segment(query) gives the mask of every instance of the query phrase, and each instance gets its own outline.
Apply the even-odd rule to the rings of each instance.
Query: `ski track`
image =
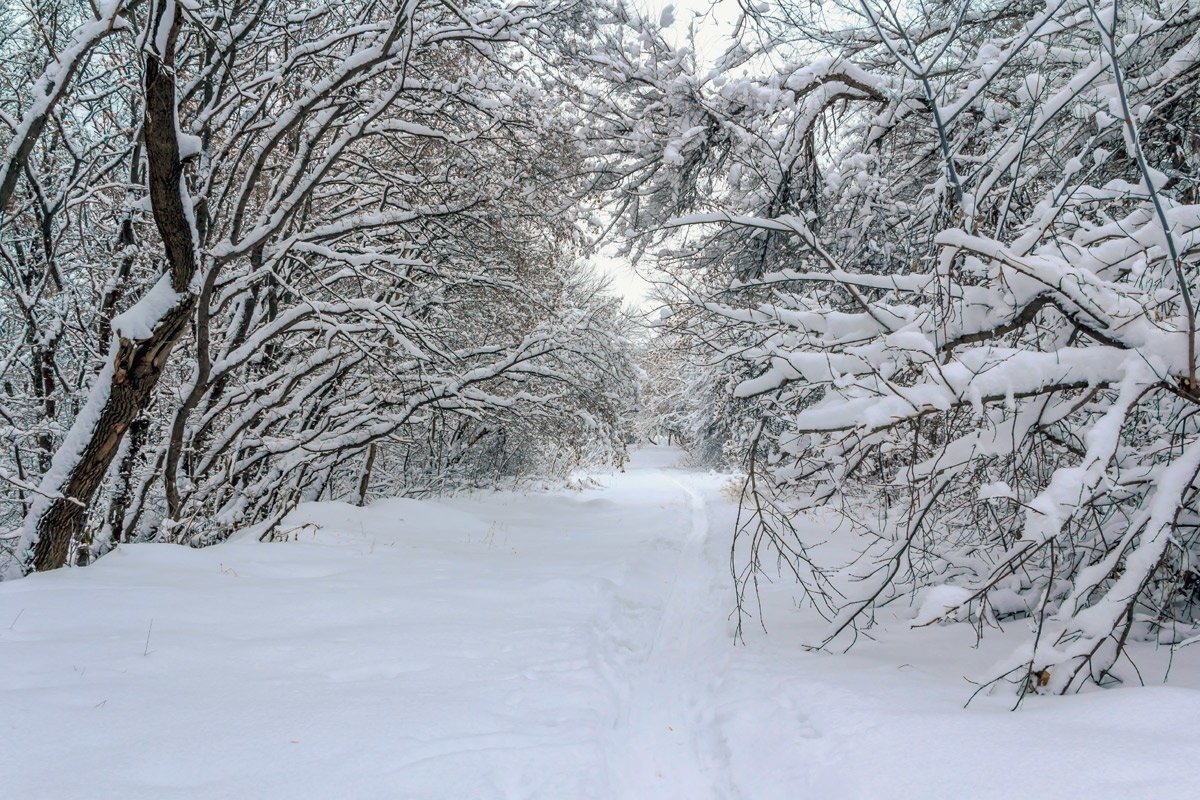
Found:
[[[1107,692],[1031,704],[1029,713],[1008,714],[1009,697],[984,698],[964,713],[965,674],[985,670],[1012,645],[988,639],[976,650],[970,625],[900,631],[839,657],[803,651],[818,629],[795,609],[789,584],[765,584],[771,636],[748,631],[746,646],[734,646],[728,550],[733,511],[720,476],[674,468],[678,452],[640,452],[626,473],[596,477],[598,488],[537,494],[484,494],[443,501],[384,500],[362,509],[334,502],[305,505],[289,521],[289,542],[259,543],[253,531],[203,551],[159,544],[123,547],[86,570],[62,570],[0,585],[0,798],[160,800],[347,798],[611,800],[930,800],[936,798],[1193,798],[1191,771],[1200,749],[1184,734],[1200,715],[1200,692],[1181,688]],[[1178,652],[1172,674],[1177,681],[1198,675],[1200,647]]]
[[[729,777],[729,754],[715,728],[713,712],[705,697],[694,690],[698,675],[706,689],[718,682],[722,664],[709,658],[704,623],[721,619],[718,605],[724,589],[714,565],[708,513],[702,493],[685,480],[664,474],[664,479],[684,496],[690,522],[671,571],[670,587],[657,613],[658,622],[644,650],[624,670],[628,686],[619,693],[624,709],[613,734],[623,773],[615,783],[615,796],[633,799],[652,797],[666,798],[737,797]],[[715,610],[718,616],[702,618],[700,613]]]

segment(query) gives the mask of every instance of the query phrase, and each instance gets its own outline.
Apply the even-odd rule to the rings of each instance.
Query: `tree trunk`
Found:
[[[360,507],[365,506],[365,500],[369,487],[371,474],[376,455],[376,443],[372,442],[368,448],[368,452],[364,466],[360,476],[356,505]]]
[[[147,337],[135,339],[115,335],[110,364],[99,375],[91,393],[100,409],[92,413],[90,402],[80,414],[55,461],[63,463],[61,481],[53,465],[42,487],[48,498],[34,505],[25,526],[32,539],[23,568],[38,571],[58,568],[66,562],[72,539],[82,533],[89,509],[128,428],[147,405],[161,377],[172,349],[186,331],[197,301],[189,286],[197,270],[197,245],[176,131],[175,48],[181,22],[175,2],[158,0],[150,15],[150,29],[166,35],[148,37],[145,76],[145,144],[151,205],[170,269],[170,284],[179,299],[155,320]]]
[[[142,341],[119,340],[112,373],[105,369],[98,380],[109,380],[108,398],[94,424],[92,432],[58,493],[35,522],[36,539],[31,566],[35,572],[58,568],[65,563],[72,539],[81,533],[91,502],[120,446],[122,438],[138,414],[146,405],[160,377],[171,350],[188,326],[193,304],[190,300],[176,306],[162,319],[150,338]]]

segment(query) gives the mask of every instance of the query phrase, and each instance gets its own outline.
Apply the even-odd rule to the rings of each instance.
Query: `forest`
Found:
[[[657,500],[682,493],[679,574],[686,577],[688,550],[712,568],[687,619],[672,589],[644,663],[652,663],[664,628],[713,625],[715,643],[696,657],[783,639],[803,659],[908,641],[951,660],[996,647],[949,696],[1020,708],[1097,689],[1150,683],[1139,664],[1176,664],[1189,709],[1200,668],[1189,645],[1200,641],[1200,3],[1195,0],[700,0],[673,5],[608,0],[0,0],[0,628],[34,600],[122,570],[117,553],[232,552],[249,540],[281,551],[311,529],[380,526],[386,507],[443,525],[432,508],[518,495],[533,509],[629,482],[628,525],[652,525]],[[388,796],[802,797],[717,773],[708,754],[661,794],[637,777],[511,789],[396,784]],[[623,298],[610,275],[640,274],[646,296]],[[813,797],[877,796],[810,778]],[[913,796],[986,796],[970,785],[927,789]],[[497,525],[470,534],[493,550]],[[546,511],[554,527],[586,512]],[[564,574],[597,555],[584,549]]]

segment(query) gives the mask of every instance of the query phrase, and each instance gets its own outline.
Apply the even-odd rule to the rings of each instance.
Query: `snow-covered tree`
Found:
[[[784,2],[753,7],[737,44],[711,69],[668,47],[652,24],[643,24],[603,61],[608,79],[631,90],[607,102],[591,137],[617,174],[628,222],[643,232],[698,314],[697,337],[713,361],[738,362],[750,371],[728,400],[755,422],[739,441],[747,477],[739,534],[740,588],[749,589],[762,565],[785,563],[831,620],[826,646],[851,641],[882,604],[927,586],[943,586],[954,601],[929,621],[967,617],[980,627],[1016,617],[1032,620],[1030,639],[1001,675],[1025,691],[1065,692],[1109,680],[1130,636],[1176,641],[1197,631],[1200,530],[1196,296],[1200,286],[1200,142],[1194,122],[1200,90],[1200,6],[1187,0],[916,3],[842,1],[823,5]],[[839,577],[812,563],[797,512],[836,503],[863,535],[864,554]]]
[[[336,3],[112,0],[8,12],[19,34],[4,42],[24,66],[4,87],[5,161],[0,166],[0,249],[11,296],[0,313],[12,344],[4,362],[6,466],[9,574],[85,561],[117,542],[148,537],[196,542],[219,538],[238,525],[278,520],[296,502],[322,496],[363,496],[381,475],[393,487],[449,481],[459,469],[515,475],[532,464],[460,454],[498,437],[511,444],[526,418],[556,421],[530,435],[589,441],[589,455],[621,453],[618,413],[632,384],[629,356],[612,303],[577,267],[575,199],[584,186],[545,71],[533,57],[559,40],[586,36],[590,16],[571,3],[429,2]],[[416,441],[423,449],[419,466],[404,459]]]

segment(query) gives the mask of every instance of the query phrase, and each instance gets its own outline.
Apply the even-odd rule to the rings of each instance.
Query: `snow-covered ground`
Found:
[[[1200,708],[1200,652],[1176,654],[1171,687],[1131,688],[1034,701],[1010,714],[1011,697],[985,697],[962,710],[972,688],[962,676],[981,673],[1012,644],[997,640],[974,650],[968,625],[908,630],[900,622],[845,655],[810,654],[800,646],[816,629],[806,613],[790,610],[790,587],[782,583],[766,596],[770,634],[749,630],[745,646],[732,644],[727,544],[733,514],[724,477],[673,469],[676,452],[642,452],[626,472],[597,478],[602,488],[542,494],[485,495],[439,502],[384,501],[362,510],[335,503],[308,506],[293,515],[289,542],[259,543],[250,535],[202,551],[160,544],[125,547],[85,570],[62,570],[0,585],[0,798],[687,798],[1192,798],[1199,795],[1197,722]],[[1148,654],[1146,683],[1161,682],[1161,654]]]

